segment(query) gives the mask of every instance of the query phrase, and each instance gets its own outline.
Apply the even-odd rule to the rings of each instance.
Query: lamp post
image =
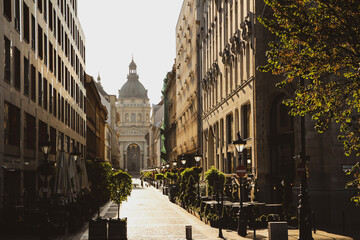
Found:
[[[173,163],[172,161],[174,168],[178,167],[177,166],[177,162],[175,158],[174,157]]]
[[[184,166],[185,168],[186,161],[187,161],[184,156],[184,154],[182,154],[181,162]]]
[[[242,181],[242,177],[239,177],[240,183],[240,205],[238,215],[239,215],[238,228],[237,230],[239,235],[245,237],[247,234],[247,227],[246,222],[244,218],[243,203],[243,196]],[[240,132],[237,133],[238,139],[234,141],[233,142],[233,143],[238,153],[238,158],[239,166],[243,165],[242,164],[242,152],[244,147],[246,143],[247,142],[240,137]]]
[[[194,156],[196,162],[198,167],[200,166],[200,162],[202,158],[202,156],[197,149],[197,152]],[[200,189],[199,185],[200,181],[200,175],[199,178],[197,191],[198,195],[197,193],[198,197],[198,201],[200,201]]]
[[[37,171],[37,172],[42,180],[43,184],[42,185],[42,196],[41,196],[43,204],[42,203],[44,213],[44,217],[43,230],[42,234],[41,239],[49,239],[49,231],[48,233],[49,228],[48,207],[48,199],[49,184],[51,177],[52,171],[52,167],[49,162],[48,159],[48,154],[50,153],[51,149],[51,143],[49,140],[49,135],[50,134],[46,133],[46,139],[42,144],[41,149],[44,154],[44,160],[42,164],[38,166]]]

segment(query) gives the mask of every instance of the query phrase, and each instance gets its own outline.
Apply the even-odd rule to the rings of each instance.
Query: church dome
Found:
[[[127,78],[128,78],[127,82],[123,85],[119,91],[119,98],[143,98],[148,99],[147,91],[140,81],[136,71],[136,65],[133,59],[129,66],[129,73]]]

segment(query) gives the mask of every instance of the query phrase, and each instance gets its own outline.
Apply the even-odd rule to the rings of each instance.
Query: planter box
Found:
[[[97,219],[95,220],[90,220],[89,223],[89,240],[102,240],[107,239],[107,219]]]
[[[111,240],[126,240],[127,238],[127,218],[123,218],[125,219],[110,219],[108,223],[109,223],[108,232],[108,239]]]

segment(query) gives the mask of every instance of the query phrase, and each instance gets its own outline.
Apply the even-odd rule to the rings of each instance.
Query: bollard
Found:
[[[190,225],[186,226],[186,240],[192,240],[192,227],[193,226]]]

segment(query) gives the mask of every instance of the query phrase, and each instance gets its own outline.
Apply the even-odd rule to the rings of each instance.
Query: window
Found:
[[[46,23],[47,21],[47,1],[49,0],[44,0],[44,4],[43,2],[44,6],[43,4],[44,10],[44,19]],[[41,1],[43,0],[39,0]]]
[[[141,122],[142,120],[142,116],[139,112],[138,117],[138,122]]]
[[[32,31],[31,38],[31,46],[34,51],[35,51],[35,50],[36,44],[35,46],[36,40],[35,41],[36,37],[36,29],[35,18],[32,14],[31,21],[31,33]]]
[[[20,31],[20,8],[19,4],[20,4],[18,0],[16,0],[14,1],[15,5],[15,9],[14,22],[14,26],[17,31]]]
[[[26,4],[24,1],[23,6],[23,37],[25,42],[29,43],[30,26],[29,23],[29,8]]]
[[[58,82],[61,82],[61,69],[62,71],[61,66],[61,59],[59,55],[58,57]]]
[[[24,147],[28,149],[35,150],[36,134],[35,130],[36,130],[36,118],[26,112],[24,112]]]
[[[6,37],[4,37],[5,58],[4,65],[4,81],[10,83],[11,79],[11,67],[10,69],[11,61],[11,45],[10,40]]]
[[[14,47],[14,69],[15,85],[15,89],[20,90],[21,75],[21,63],[20,54],[21,56],[19,49],[16,47]]]
[[[39,8],[40,13],[42,13],[42,8],[43,10],[42,5],[42,1],[44,0],[37,0],[38,6],[38,10]]]
[[[45,66],[47,66],[48,60],[47,55],[48,57],[47,52],[47,37],[44,33],[44,62]]]
[[[20,109],[9,103],[5,101],[4,106],[4,144],[8,145],[19,146],[20,144]]]
[[[52,3],[53,2],[49,1],[49,28],[52,32],[53,30],[53,10]]]
[[[65,98],[61,97],[61,121],[64,122],[64,99]]]
[[[11,0],[3,0],[3,8],[4,14],[9,21],[13,20],[11,18]]]
[[[52,95],[53,97],[52,93],[53,89],[52,91],[52,86],[49,82],[49,90],[48,88],[49,96],[49,102],[48,100],[49,104],[49,112],[51,115],[52,111],[52,106],[53,100]]]
[[[27,96],[29,96],[29,62],[27,58],[25,56],[24,59],[24,94]]]
[[[231,144],[233,140],[233,115],[229,115],[226,117],[227,123],[227,144]]]
[[[136,117],[135,113],[132,113],[131,116],[131,122],[136,122]]]
[[[54,67],[54,75],[55,77],[57,73],[57,69],[56,65],[57,67],[56,63],[57,53],[55,50],[55,47],[54,49],[54,53],[53,57],[54,57],[53,61]]]
[[[39,24],[38,26],[38,55],[40,59],[43,59],[43,31],[41,27],[40,26]]]
[[[64,134],[60,132],[58,134],[58,149],[56,150],[60,151],[64,151]]]
[[[43,78],[43,107],[46,111],[47,110],[48,102],[48,86],[47,79],[45,78]]]
[[[42,101],[43,99],[41,98],[43,97],[42,93],[43,95],[42,90],[42,77],[40,71],[38,74],[38,105],[41,106],[42,106]]]
[[[40,120],[38,122],[38,150],[41,151],[41,147],[45,141],[49,140],[47,139],[46,138],[47,128],[47,124],[44,122]]]
[[[251,136],[250,133],[250,115],[251,113],[250,104],[248,104],[242,107],[243,127],[243,135],[244,139],[249,138]]]
[[[55,118],[57,115],[57,92],[55,88],[53,90],[53,114]]]
[[[52,73],[54,69],[53,58],[53,46],[51,42],[49,42],[49,68]]]
[[[52,127],[50,127],[50,137],[51,147],[50,154],[51,154],[55,155],[56,153],[56,129]]]
[[[129,114],[127,112],[125,115],[125,122],[129,122]]]
[[[61,23],[59,18],[56,20],[58,20],[57,23],[58,21],[57,27],[58,25],[57,29],[58,29],[57,33],[57,37],[58,43],[61,47]]]
[[[31,91],[31,100],[35,102],[36,100],[36,70],[34,66],[35,65],[31,65],[31,87],[30,85]]]

